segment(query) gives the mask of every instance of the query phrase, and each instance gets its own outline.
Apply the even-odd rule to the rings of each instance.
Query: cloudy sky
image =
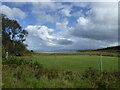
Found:
[[[92,49],[105,47],[118,45],[118,9],[117,2],[112,3],[108,2],[95,2],[83,2],[85,3],[79,2],[30,2],[10,2],[4,2],[0,7],[1,9],[2,7],[2,13],[6,15],[11,19],[16,19],[24,29],[28,31],[28,37],[27,35],[26,40],[24,43],[28,45],[27,49],[38,51],[50,51],[62,49],[80,49],[78,50],[85,49]]]

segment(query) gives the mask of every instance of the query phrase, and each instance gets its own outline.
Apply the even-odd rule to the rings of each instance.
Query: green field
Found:
[[[96,56],[84,55],[55,55],[57,56],[51,55],[35,55],[37,56],[33,56],[33,60],[38,62],[42,64],[45,68],[50,69],[65,70],[67,70],[78,71],[82,73],[83,72],[90,67],[91,67],[98,70],[100,69],[100,56]],[[103,66],[103,71],[111,71],[118,70],[118,57],[112,57],[106,56],[102,56]]]

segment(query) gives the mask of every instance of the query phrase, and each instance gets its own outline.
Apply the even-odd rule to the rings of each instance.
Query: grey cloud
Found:
[[[116,30],[112,29],[111,30],[106,28],[106,29],[107,30],[96,27],[93,29],[91,29],[90,25],[87,29],[89,30],[86,30],[80,27],[75,29],[71,32],[71,36],[72,35],[76,37],[79,37],[91,39],[96,40],[106,41],[115,42],[118,40],[118,31],[116,27]]]
[[[72,45],[73,43],[73,41],[65,39],[61,39],[59,40],[55,40],[56,43],[62,45]]]
[[[118,17],[117,6],[114,6],[118,3],[92,3],[91,6],[91,10],[89,12],[89,17],[88,15],[86,19],[86,17],[82,17],[83,19],[78,20],[78,24],[73,28],[75,29],[71,31],[70,34],[75,37],[87,38],[89,39],[103,41],[104,43],[104,41],[113,43],[118,42]],[[114,11],[113,9],[114,7]]]

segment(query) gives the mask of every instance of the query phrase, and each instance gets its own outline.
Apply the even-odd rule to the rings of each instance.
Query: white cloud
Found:
[[[62,30],[67,30],[68,26],[67,28],[68,23],[69,23],[67,19],[63,19],[65,20],[62,22],[57,22],[56,24],[56,28]]]
[[[87,2],[83,2],[77,3],[77,2],[73,2],[74,7],[75,6],[84,8],[89,6],[91,4]]]
[[[77,20],[78,24],[83,25],[87,25],[89,21],[89,20],[83,17],[79,17]]]
[[[91,6],[92,9],[89,11],[90,16],[91,14],[90,18],[93,20],[94,20],[95,23],[104,24],[113,25],[117,25],[115,24],[119,22],[117,22],[118,18],[118,6],[117,5],[119,4],[115,3],[92,3]]]
[[[57,18],[53,18],[55,17],[49,14],[45,14],[47,13],[44,11],[39,11],[37,14],[37,19],[38,17],[37,21],[42,24],[47,22],[51,23],[55,23],[56,19]]]
[[[14,18],[24,19],[26,16],[25,12],[24,12],[18,8],[11,8],[5,5],[1,5],[0,7],[2,10],[2,12],[0,13],[7,15],[9,17],[7,18],[16,19]]]
[[[52,35],[51,35],[54,30],[52,29],[47,28],[49,27],[43,26],[29,26],[25,29],[28,30],[29,34],[30,36],[30,34],[35,37],[41,38],[42,40],[46,40],[49,39],[47,40],[52,39],[55,37]]]
[[[35,11],[44,10],[52,11],[56,11],[57,9],[57,5],[53,2],[32,2],[32,8],[31,9]]]
[[[38,3],[32,3],[32,7],[31,8],[32,14],[33,14],[38,18],[36,19],[38,23],[42,24],[46,23],[50,23],[55,24],[57,22],[59,22],[65,19],[63,18],[64,16],[68,17],[72,16],[71,13],[71,11],[72,5],[69,5],[60,3],[56,2],[58,3],[52,2],[43,2],[45,3],[42,2]]]
[[[10,6],[20,8],[20,7],[24,7],[29,4],[31,3],[23,2],[9,2],[10,4]]]
[[[36,20],[38,24],[51,23],[55,23],[59,18],[55,13],[57,9],[56,3],[55,5],[53,2],[48,2],[50,3],[46,2],[42,3],[43,2],[38,3],[40,2],[36,3],[34,2],[33,4],[32,2],[32,6],[31,9],[32,13],[36,18],[37,16]],[[51,14],[51,12],[54,12],[54,14]]]
[[[72,13],[72,16],[77,17],[84,17],[85,16],[83,12],[84,12],[82,9],[74,13]]]
[[[61,11],[61,15],[62,14],[69,17],[71,16],[70,12],[72,11],[69,9],[62,9]]]
[[[47,50],[49,47],[49,49],[53,48],[53,50],[56,46],[56,49],[59,48],[61,47],[59,46],[63,47],[67,45],[71,45],[73,43],[70,39],[66,39],[66,38],[55,35],[54,30],[55,29],[51,29],[46,26],[39,26],[41,25],[37,26],[36,25],[34,26],[27,26],[26,29],[28,32],[29,33],[27,37],[25,42],[23,43],[28,44],[28,49],[38,50]],[[46,46],[46,49],[45,48]]]

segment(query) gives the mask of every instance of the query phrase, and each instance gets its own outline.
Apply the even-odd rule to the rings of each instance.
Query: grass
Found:
[[[101,75],[99,71],[99,61],[100,57],[99,56],[81,55],[55,55],[57,56],[51,55],[31,55],[33,56],[14,57],[10,57],[7,59],[3,59],[2,64],[3,62],[3,69],[2,73],[3,77],[2,84],[3,88],[96,88],[101,87],[101,85],[105,87],[118,87],[117,80],[118,72],[114,72],[114,70],[117,71],[118,69],[118,59],[117,57],[113,57],[103,56],[103,69],[105,76],[104,74],[101,78]],[[89,67],[93,68],[91,69],[86,72],[86,71]],[[109,71],[108,74],[106,71]],[[113,73],[109,73],[110,71]],[[105,81],[104,79],[105,77]]]
[[[84,55],[61,55],[63,56],[59,55],[57,56],[51,55],[35,55],[34,57],[33,55],[33,60],[38,62],[42,64],[45,68],[50,69],[65,70],[79,71],[79,72],[83,73],[86,69],[90,67],[94,68],[98,70],[100,69],[100,56],[96,56]],[[103,60],[103,70],[105,71],[109,71],[118,70],[118,58],[116,57],[103,56],[102,58]]]

